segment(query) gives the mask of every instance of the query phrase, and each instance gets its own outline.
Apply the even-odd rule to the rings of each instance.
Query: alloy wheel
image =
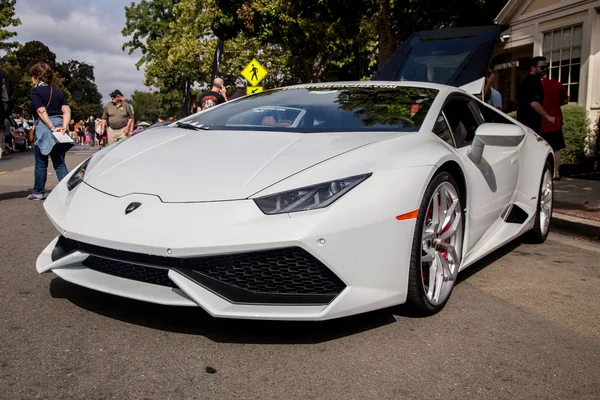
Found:
[[[461,259],[463,238],[463,220],[460,199],[456,189],[450,182],[442,182],[436,189],[429,202],[427,209],[422,232],[421,270],[423,287],[427,300],[433,305],[439,305],[446,301],[451,292],[457,277]]]

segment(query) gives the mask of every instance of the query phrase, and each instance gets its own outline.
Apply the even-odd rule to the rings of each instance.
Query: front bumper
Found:
[[[164,203],[155,195],[133,194],[119,198],[107,195],[83,183],[70,193],[64,184],[58,185],[45,202],[46,212],[60,233],[38,257],[36,266],[39,273],[51,271],[67,281],[96,290],[129,298],[161,304],[181,306],[200,306],[213,316],[231,318],[292,320],[323,320],[356,314],[403,303],[406,296],[414,220],[398,221],[395,216],[418,208],[418,199],[396,198],[371,208],[373,191],[390,191],[384,172],[370,178],[329,208],[308,212],[269,216],[264,215],[251,200],[203,203]],[[258,279],[260,287],[249,291],[267,296],[250,298],[230,293],[190,273],[185,267],[193,260],[230,258],[222,264],[221,272],[247,254],[280,254],[291,249],[306,255],[306,259],[324,267],[326,271],[321,270],[335,287],[327,286],[329,296],[315,296],[309,301],[307,296],[276,296],[286,291],[278,288],[266,290],[265,280]],[[94,260],[91,256],[117,262],[118,269],[129,263],[137,266],[163,269],[162,284],[106,270],[91,264]],[[309,294],[323,294],[323,287],[313,281],[325,275],[304,276],[301,270],[295,278],[306,279]],[[57,255],[60,235],[85,245],[64,254]],[[132,202],[143,203],[138,209],[126,216],[125,209]],[[98,255],[98,248],[114,252]],[[229,281],[229,287],[239,287],[238,283]],[[125,254],[143,258],[131,260]],[[419,179],[419,174],[414,173],[410,178]]]

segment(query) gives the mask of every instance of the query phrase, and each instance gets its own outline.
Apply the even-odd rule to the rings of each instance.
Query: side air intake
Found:
[[[528,214],[521,208],[517,205],[513,204],[509,214],[508,215],[505,220],[507,223],[511,223],[522,224],[527,220],[528,216]]]

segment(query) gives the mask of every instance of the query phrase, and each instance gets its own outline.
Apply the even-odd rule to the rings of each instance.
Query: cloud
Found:
[[[122,44],[128,40],[120,34],[125,24],[125,4],[130,4],[121,0],[80,0],[68,2],[67,7],[64,0],[29,0],[16,2],[16,14],[23,24],[16,28],[17,35],[16,39],[21,43],[33,40],[39,40],[49,47],[57,56],[58,63],[73,60],[82,61],[93,65],[96,83],[105,103],[109,101],[108,94],[113,90],[119,88],[127,98],[136,90],[149,90],[143,83],[143,67],[138,71],[134,64],[140,59],[140,53],[136,52],[131,55],[122,51]]]

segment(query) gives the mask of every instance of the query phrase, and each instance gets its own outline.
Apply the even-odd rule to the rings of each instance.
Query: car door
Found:
[[[443,108],[442,114],[449,128],[454,146],[463,163],[467,182],[467,223],[468,229],[465,243],[467,251],[473,248],[498,220],[505,207],[511,203],[518,183],[520,151],[520,147],[488,146],[484,148],[482,162],[476,164],[468,157],[468,152],[475,136],[475,132],[480,125],[487,122],[506,123],[512,123],[492,109],[468,96],[460,94],[454,94],[449,97]]]
[[[495,46],[499,41],[502,26],[494,25],[442,29],[417,32],[408,37],[404,43],[399,47],[384,66],[373,76],[372,80],[395,81],[414,81],[438,83],[461,88],[473,95],[481,95],[488,68],[493,55]]]

